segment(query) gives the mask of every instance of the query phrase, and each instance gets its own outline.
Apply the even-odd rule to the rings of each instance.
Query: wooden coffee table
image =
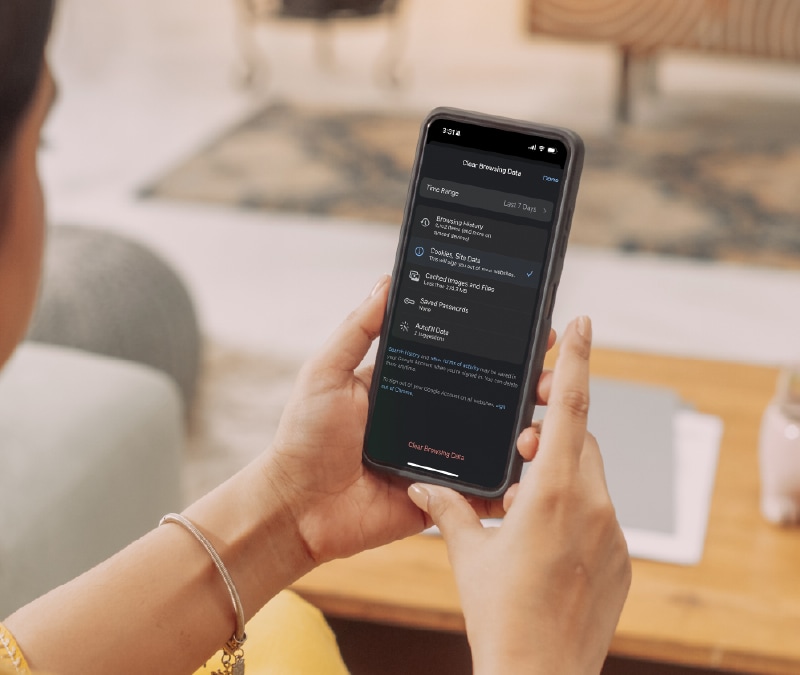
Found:
[[[769,524],[760,517],[757,446],[760,417],[774,390],[777,370],[764,367],[595,349],[592,361],[593,374],[672,387],[699,411],[720,416],[725,423],[704,557],[700,565],[687,567],[634,560],[632,587],[611,648],[612,655],[714,669],[787,675],[800,673],[800,528],[783,529]],[[464,632],[464,622],[444,543],[437,537],[417,536],[344,560],[330,563],[305,576],[293,588],[331,616],[441,631]]]

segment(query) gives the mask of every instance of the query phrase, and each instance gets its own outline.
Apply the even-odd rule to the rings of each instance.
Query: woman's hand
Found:
[[[410,501],[406,493],[408,482],[370,472],[362,465],[362,450],[367,416],[372,367],[360,365],[374,339],[379,335],[386,305],[390,277],[384,276],[370,295],[345,321],[331,337],[318,355],[306,363],[300,374],[291,398],[283,414],[272,450],[266,458],[265,474],[273,489],[279,492],[298,523],[299,532],[314,562],[318,564],[332,558],[345,557],[420,531],[426,526],[424,516]]]
[[[631,570],[627,547],[607,490],[601,457],[596,441],[586,430],[589,390],[590,321],[582,316],[567,328],[553,376],[541,382],[548,408],[540,433],[537,427],[524,430],[517,443],[523,456],[536,456],[521,482],[505,495],[508,512],[499,528],[484,528],[468,502],[456,492],[436,486],[413,484],[408,494],[440,529],[446,542],[461,597],[476,673],[507,672],[546,673],[600,673],[631,582]]]
[[[368,298],[344,321],[317,356],[306,363],[300,374],[291,398],[283,414],[272,450],[264,457],[264,471],[270,490],[279,494],[297,522],[300,535],[314,563],[347,556],[418,532],[431,523],[409,499],[407,493],[409,481],[371,472],[362,465],[362,450],[368,410],[368,398],[373,366],[362,366],[362,360],[380,331],[385,312],[390,276],[379,281]],[[504,513],[502,502],[471,499],[470,504],[479,517],[498,516]],[[520,446],[524,460],[532,457],[533,447]],[[546,389],[550,376],[546,372],[540,384]],[[550,332],[549,347],[555,343],[555,333]]]

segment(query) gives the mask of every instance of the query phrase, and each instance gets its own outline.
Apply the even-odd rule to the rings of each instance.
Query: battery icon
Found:
[[[546,151],[550,154],[555,154],[557,151],[555,147],[548,147]]]

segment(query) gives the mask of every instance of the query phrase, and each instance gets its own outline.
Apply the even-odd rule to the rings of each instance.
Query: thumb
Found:
[[[386,308],[388,287],[391,277],[385,274],[379,280],[368,297],[352,312],[331,336],[316,360],[320,366],[347,373],[352,373],[362,361],[374,339],[378,337]]]
[[[439,529],[452,555],[454,550],[464,538],[477,531],[483,529],[480,519],[473,508],[462,495],[451,489],[443,487],[420,483],[413,483],[408,489],[409,496],[416,506],[425,512]]]

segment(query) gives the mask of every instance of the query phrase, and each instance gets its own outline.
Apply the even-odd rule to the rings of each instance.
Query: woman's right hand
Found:
[[[601,456],[595,439],[586,431],[589,396],[589,358],[591,346],[591,323],[583,316],[572,322],[565,333],[549,392],[544,393],[548,408],[540,433],[533,427],[524,430],[517,442],[523,455],[536,454],[521,482],[506,497],[507,514],[499,527],[486,529],[462,495],[446,488],[417,483],[408,488],[411,498],[439,528],[445,540],[459,590],[476,673],[600,673],[630,585],[631,567],[627,547],[607,490]]]

